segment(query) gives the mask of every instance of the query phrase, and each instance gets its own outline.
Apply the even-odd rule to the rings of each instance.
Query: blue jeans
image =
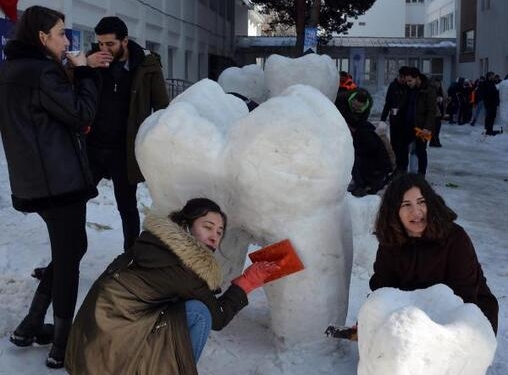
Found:
[[[211,328],[212,321],[210,312],[205,304],[197,300],[189,300],[185,302],[187,321],[194,357],[196,363],[197,363],[208,338]]]

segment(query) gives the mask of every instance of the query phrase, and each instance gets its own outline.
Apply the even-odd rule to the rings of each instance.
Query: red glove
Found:
[[[251,265],[246,269],[242,275],[232,280],[232,284],[236,285],[243,289],[246,294],[250,293],[253,290],[262,286],[265,280],[271,273],[280,269],[280,267],[277,263],[273,262],[261,261],[263,262],[256,262]]]

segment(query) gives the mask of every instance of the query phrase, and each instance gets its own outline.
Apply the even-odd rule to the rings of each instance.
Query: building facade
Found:
[[[95,40],[93,28],[103,16],[115,15],[124,20],[129,30],[129,38],[160,55],[165,77],[193,82],[205,77],[216,77],[225,66],[231,65],[231,59],[234,53],[235,34],[248,35],[248,14],[250,7],[248,0],[71,0],[19,0],[18,5],[19,14],[28,7],[34,5],[41,5],[61,11],[66,15],[66,26],[72,49],[88,51]],[[6,40],[9,35],[2,35],[2,45]],[[236,17],[240,21],[235,23]]]
[[[504,0],[462,0],[458,5],[457,13],[459,18],[457,50],[458,58],[458,66],[457,75],[473,79],[492,71],[504,78],[508,71],[508,28],[506,16],[508,15],[508,2]]]

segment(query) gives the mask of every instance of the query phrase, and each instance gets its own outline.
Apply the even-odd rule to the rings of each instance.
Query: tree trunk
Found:
[[[316,27],[319,25],[319,21],[321,4],[321,0],[314,0],[311,9],[310,19],[309,23],[309,27]]]
[[[305,28],[305,0],[295,0],[295,17],[296,39],[296,43],[294,53],[294,57],[299,57],[303,55],[304,38]]]

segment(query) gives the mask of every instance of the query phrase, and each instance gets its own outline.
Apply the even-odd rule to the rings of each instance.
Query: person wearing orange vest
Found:
[[[342,92],[347,91],[353,90],[357,88],[357,86],[353,80],[351,75],[345,71],[341,71],[339,74],[340,76],[338,93]]]

